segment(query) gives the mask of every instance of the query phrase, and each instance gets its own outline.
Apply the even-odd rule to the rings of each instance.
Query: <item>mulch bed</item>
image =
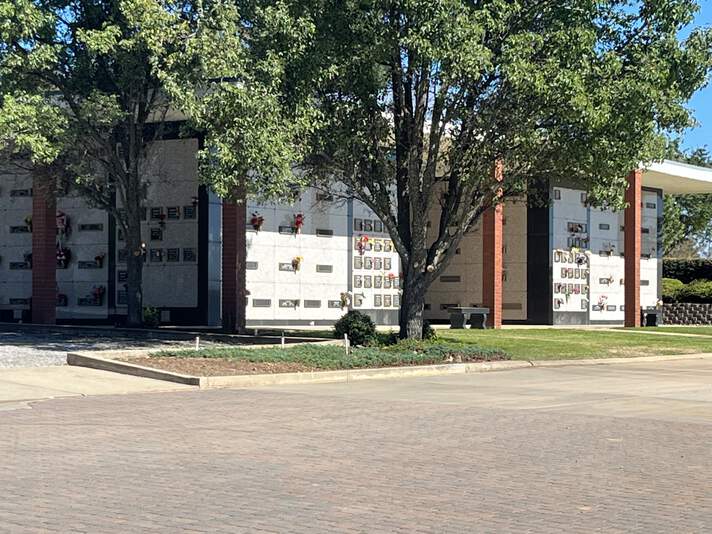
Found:
[[[212,358],[137,357],[123,358],[118,360],[134,364],[192,376],[216,376],[239,375],[267,374],[316,371],[320,369],[297,363],[286,362],[282,363],[266,362],[252,362],[228,359]]]
[[[334,370],[315,367],[295,362],[252,362],[233,359],[190,357],[137,356],[117,359],[117,360],[146,367],[154,368],[190,376],[219,376],[269,374]],[[474,357],[454,358],[439,362],[431,362],[440,364],[470,362],[499,361],[506,358],[495,357],[486,359]],[[429,365],[429,363],[408,364],[402,363],[396,367],[406,367],[414,365]]]

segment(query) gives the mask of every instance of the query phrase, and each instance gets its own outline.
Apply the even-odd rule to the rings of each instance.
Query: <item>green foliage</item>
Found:
[[[154,307],[143,307],[143,323],[145,327],[152,328],[157,328],[160,324],[160,310]]]
[[[292,166],[301,156],[299,140],[308,133],[316,107],[302,103],[299,87],[285,78],[285,65],[300,53],[312,27],[281,2],[214,0],[0,0],[0,151],[10,159],[30,160],[37,172],[66,179],[95,205],[111,213],[126,236],[128,280],[128,322],[135,325],[142,321],[140,244],[140,212],[155,168],[151,167],[157,141],[178,130],[177,123],[191,121],[182,131],[194,137],[199,129],[205,141],[200,156],[201,175],[219,194],[232,197],[235,184],[247,181],[246,190],[268,198],[287,196],[303,182],[292,173]]]
[[[315,369],[343,369],[387,367],[405,365],[422,365],[477,361],[485,361],[509,359],[504,351],[493,349],[481,349],[472,345],[450,344],[405,343],[395,345],[386,349],[375,347],[356,347],[347,356],[342,346],[304,345],[285,348],[264,348],[244,349],[234,348],[174,351],[164,351],[153,354],[158,356],[223,358],[254,362],[294,362],[303,364]]]
[[[712,243],[712,194],[700,194],[698,195],[665,195],[664,200],[663,227],[663,251],[665,256],[672,255],[683,242],[690,241],[698,248]],[[666,153],[666,158],[703,167],[712,167],[712,157],[706,148],[699,148],[690,152],[683,151],[680,147],[680,139],[675,139],[669,143]]]
[[[662,298],[665,303],[672,303],[677,302],[677,299],[680,292],[684,287],[684,283],[677,279],[671,278],[662,278]]]
[[[222,198],[232,198],[246,193],[263,201],[293,198],[307,182],[305,175],[295,171],[295,165],[304,158],[305,141],[321,115],[303,84],[295,76],[295,71],[305,58],[314,27],[310,19],[284,2],[213,2],[213,11],[207,12],[203,25],[199,23],[196,37],[160,66],[158,71],[166,91],[185,113],[193,128],[203,133],[204,143],[199,155],[201,178]],[[203,67],[196,71],[192,66],[198,60]]]
[[[351,310],[339,319],[334,326],[334,337],[338,339],[343,339],[345,333],[347,335],[352,345],[368,345],[372,343],[376,337],[376,329],[375,325],[370,317],[356,310]]]
[[[700,279],[712,280],[712,260],[706,259],[695,259],[691,260],[675,259],[663,259],[663,277],[677,279],[684,283],[688,283]]]
[[[425,320],[423,322],[423,329],[422,340],[432,340],[436,339],[437,335],[436,331],[431,325],[429,321]]]
[[[677,293],[677,302],[696,303],[712,303],[712,280],[695,280],[683,286]]]

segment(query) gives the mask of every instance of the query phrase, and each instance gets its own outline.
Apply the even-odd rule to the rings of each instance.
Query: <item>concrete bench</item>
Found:
[[[487,317],[490,311],[489,308],[481,307],[452,307],[447,309],[450,315],[451,329],[461,329],[466,328],[466,323],[470,323],[471,328],[476,329],[486,329]]]
[[[662,325],[662,310],[655,308],[645,309],[641,308],[641,326],[646,327],[654,327]]]

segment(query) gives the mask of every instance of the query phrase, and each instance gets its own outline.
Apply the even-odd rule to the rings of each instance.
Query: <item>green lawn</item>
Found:
[[[712,338],[669,336],[622,331],[618,332],[589,330],[553,329],[505,329],[501,330],[438,330],[438,340],[471,344],[487,349],[497,349],[505,351],[514,359],[554,359],[627,357],[651,355],[680,354],[700,352],[712,352]],[[660,331],[672,331],[666,327]]]
[[[712,336],[712,326],[665,326],[661,327],[655,327],[639,328],[635,330],[669,333],[680,333],[702,335],[708,335]]]

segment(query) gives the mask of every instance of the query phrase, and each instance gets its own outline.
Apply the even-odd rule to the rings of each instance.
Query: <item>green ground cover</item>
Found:
[[[161,357],[170,356],[182,358],[213,358],[265,363],[297,363],[315,369],[340,369],[395,366],[404,365],[423,365],[453,362],[483,361],[509,359],[508,355],[496,349],[482,349],[474,345],[458,343],[413,343],[406,342],[384,347],[354,347],[348,355],[342,345],[320,345],[306,344],[286,347],[245,349],[237,348],[212,348],[196,350],[174,350],[157,352],[152,356]]]

